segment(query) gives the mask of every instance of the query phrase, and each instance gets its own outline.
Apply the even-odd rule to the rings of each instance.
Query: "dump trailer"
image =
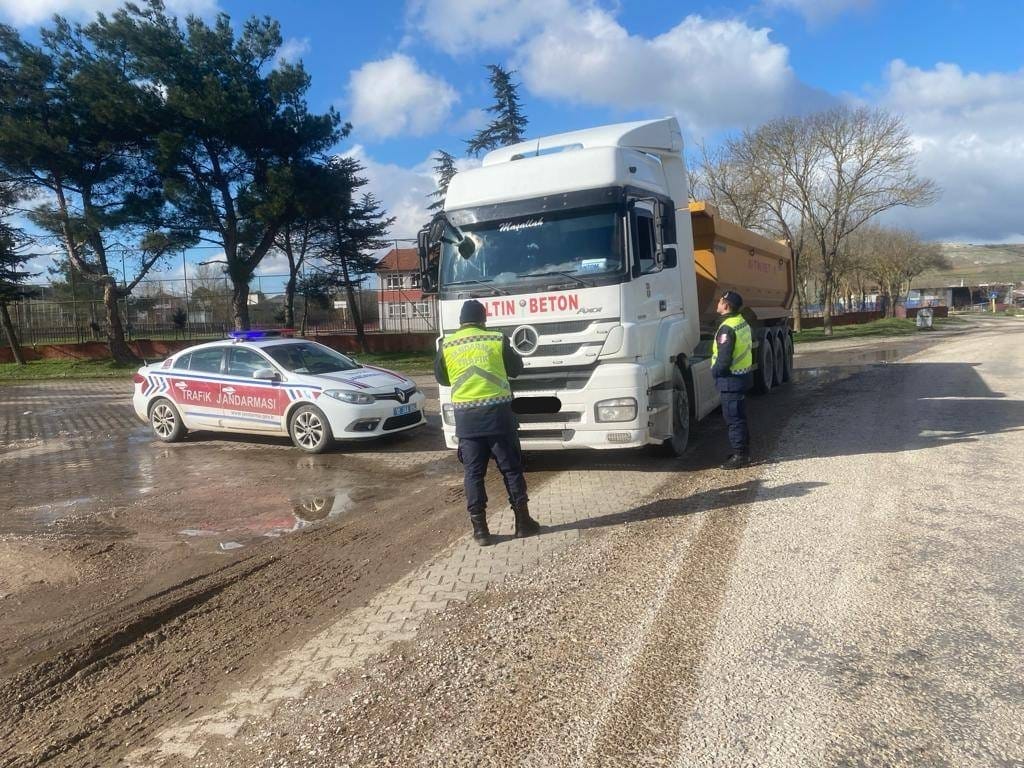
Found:
[[[422,288],[439,295],[440,339],[457,329],[460,308],[467,299],[481,300],[488,312],[488,328],[501,330],[524,359],[525,371],[511,382],[522,443],[525,449],[622,448],[655,445],[676,456],[685,452],[692,425],[720,405],[710,369],[717,297],[728,288],[741,293],[754,334],[757,389],[766,392],[790,379],[793,344],[788,319],[794,291],[790,248],[724,220],[711,204],[690,202],[681,131],[674,117],[588,129],[533,140],[489,152],[479,168],[461,172],[450,181],[443,210],[419,236]],[[440,388],[446,445],[457,446],[449,388]]]

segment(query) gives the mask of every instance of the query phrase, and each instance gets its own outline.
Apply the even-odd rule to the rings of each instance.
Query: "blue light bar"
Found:
[[[257,340],[267,338],[275,338],[285,336],[290,336],[294,334],[294,329],[266,329],[264,330],[230,331],[227,336],[237,341],[242,340]]]

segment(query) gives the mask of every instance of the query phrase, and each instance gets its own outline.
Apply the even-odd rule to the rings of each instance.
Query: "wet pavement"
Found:
[[[197,434],[176,446],[154,442],[132,411],[126,382],[72,382],[0,387],[0,490],[3,500],[0,525],[0,671],[21,682],[8,690],[37,690],[26,670],[68,697],[63,705],[47,704],[35,693],[0,694],[0,705],[26,714],[21,753],[33,754],[32,740],[49,733],[56,743],[79,744],[78,757],[138,743],[163,722],[179,722],[224,687],[220,669],[240,677],[333,624],[345,610],[361,610],[465,535],[458,466],[443,446],[437,419],[415,432],[314,457],[299,454],[286,439]],[[656,496],[680,467],[637,453],[571,453],[530,455],[530,487],[565,516],[544,541],[563,546],[586,530],[658,525],[667,512]],[[754,450],[794,464],[810,459],[805,442],[773,443],[809,398],[821,398],[819,409],[838,409],[862,387],[884,387],[888,368],[904,356],[961,333],[957,331],[905,339],[815,344],[798,348],[798,384],[790,391],[750,401],[759,429]],[[712,415],[701,427],[701,438],[685,464],[687,485],[675,492],[696,499],[688,510],[696,518],[735,506],[812,495],[824,480],[799,478],[766,487],[756,476],[717,487],[713,473],[698,472],[718,465],[725,444],[719,417]],[[956,398],[998,399],[972,371],[951,363],[917,379],[929,384],[916,400],[930,415],[910,446],[916,450],[979,439],[984,430],[958,417]],[[133,709],[130,717],[112,714],[111,725],[54,738],[54,722],[94,708],[105,690],[130,690],[131,679],[160,681],[164,693]],[[725,560],[687,557],[674,561],[681,579],[693,572],[710,573],[723,590],[731,570],[721,566],[739,556],[742,530],[722,522],[697,536],[733,553]],[[64,676],[79,674],[117,649],[125,632],[148,650],[120,669],[104,660],[105,676],[91,692],[65,688]],[[507,556],[468,575],[492,586],[513,570]],[[815,457],[842,456],[850,445],[814,446]],[[174,630],[154,644],[147,633],[169,621]],[[680,610],[699,597],[684,590],[671,597]],[[51,678],[30,665],[57,658]],[[702,616],[706,633],[714,630],[714,613]],[[398,621],[397,639],[409,631]]]

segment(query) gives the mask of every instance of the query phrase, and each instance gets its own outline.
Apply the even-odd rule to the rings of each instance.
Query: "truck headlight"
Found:
[[[627,422],[635,420],[637,416],[638,406],[636,399],[632,398],[616,398],[597,402],[595,406],[595,416],[597,422]]]
[[[322,393],[345,403],[361,405],[372,404],[375,400],[373,396],[365,393],[342,390],[327,390]]]
[[[442,404],[442,418],[445,425],[451,426],[455,426],[454,406],[451,404]]]

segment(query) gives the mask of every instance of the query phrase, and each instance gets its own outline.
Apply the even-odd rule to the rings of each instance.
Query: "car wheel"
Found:
[[[289,426],[289,433],[294,445],[301,450],[308,453],[321,453],[332,443],[333,437],[329,423],[322,411],[314,406],[310,405],[303,405],[296,410],[292,416]]]
[[[179,413],[171,401],[165,398],[157,398],[150,407],[149,418],[151,427],[158,440],[165,442],[176,442],[181,440],[187,432]]]

